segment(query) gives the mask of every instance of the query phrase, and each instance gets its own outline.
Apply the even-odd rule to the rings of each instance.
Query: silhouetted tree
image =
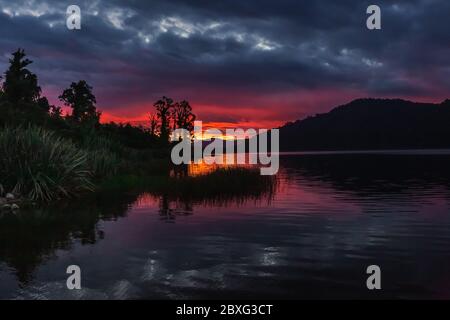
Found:
[[[0,111],[4,109],[3,105],[6,103],[5,98],[4,91],[3,93],[2,87],[0,84]],[[1,82],[1,78],[0,76],[0,80]]]
[[[149,129],[150,135],[154,137],[155,136],[157,135],[159,128],[158,116],[155,114],[151,114],[150,117],[150,125]]]
[[[37,106],[43,111],[47,113],[49,113],[50,110],[52,106],[49,103],[47,98],[45,97],[40,97],[37,101]]]
[[[41,89],[38,85],[38,77],[26,68],[33,62],[27,59],[24,50],[18,49],[16,52],[12,53],[12,57],[9,61],[10,65],[4,74],[3,81],[0,86],[1,87],[0,102],[0,124],[28,124],[30,123],[42,125],[47,125],[49,118],[48,114],[50,107],[48,101],[45,97],[41,97]]]
[[[100,117],[101,113],[97,111],[95,104],[96,104],[96,99],[92,92],[92,87],[87,84],[83,79],[77,83],[73,82],[69,88],[64,90],[62,94],[58,98],[67,106],[72,107],[72,113],[71,118],[76,121],[81,123],[88,122],[96,124],[99,122]]]
[[[169,138],[171,131],[170,124],[172,113],[173,107],[174,109],[174,104],[172,99],[164,96],[163,98],[154,103],[157,113],[157,115],[160,121],[160,139],[165,143],[169,142]]]
[[[35,102],[40,98],[41,89],[38,85],[37,76],[29,71],[26,67],[33,62],[25,57],[26,55],[23,49],[19,49],[12,54],[13,58],[9,60],[10,64],[9,68],[5,73],[4,81],[2,86],[4,98],[15,106],[21,102],[28,103]]]
[[[122,146],[131,149],[147,149],[158,145],[159,138],[157,134],[159,129],[159,119],[156,113],[152,118],[151,135],[149,129],[144,127],[111,123],[101,125],[99,121],[101,115],[96,108],[96,99],[90,86],[85,81],[73,82],[58,98],[72,108],[72,114],[68,116],[63,116],[61,108],[50,104],[46,97],[41,96],[41,90],[37,84],[38,80],[36,75],[32,74],[26,67],[32,62],[25,58],[25,52],[20,49],[13,53],[9,68],[0,79],[0,125],[26,125],[31,124],[41,126],[56,131],[63,136],[69,138],[82,145],[90,137],[94,135],[114,141],[114,150],[120,153]],[[170,111],[164,111],[164,107],[160,109],[160,115],[167,125],[164,127],[169,128],[172,101],[164,97],[164,103],[168,104]],[[166,130],[166,137],[171,132]]]
[[[50,105],[50,109],[49,112],[51,117],[60,119],[61,117],[62,119],[62,111],[61,107],[51,106]]]
[[[184,100],[180,102],[178,102],[174,105],[173,112],[173,119],[174,129],[180,128],[185,129],[192,133],[194,129],[194,122],[196,118],[196,117],[192,112],[192,108],[189,103],[188,101]]]

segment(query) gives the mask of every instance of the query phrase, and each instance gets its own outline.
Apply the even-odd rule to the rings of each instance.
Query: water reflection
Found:
[[[401,154],[375,154],[371,155],[357,154],[298,156],[294,155],[282,157],[283,172],[287,180],[294,184],[313,185],[328,187],[337,195],[343,194],[353,196],[362,199],[376,199],[387,201],[402,199],[411,200],[411,195],[423,198],[431,197],[437,193],[439,197],[449,198],[448,190],[450,186],[450,168],[449,163],[450,155],[413,155]]]
[[[35,269],[48,260],[55,258],[56,250],[70,250],[75,240],[83,245],[88,244],[93,244],[104,237],[103,231],[97,228],[99,220],[115,220],[125,216],[131,204],[136,201],[137,196],[123,195],[119,197],[104,197],[100,195],[98,197],[83,199],[83,202],[74,201],[69,204],[61,203],[55,206],[43,209],[37,209],[30,211],[21,211],[14,215],[5,213],[0,219],[0,261],[7,264],[14,272],[22,287],[32,280]]]
[[[175,222],[176,216],[185,216],[194,214],[194,205],[208,207],[225,207],[232,204],[241,206],[245,205],[248,201],[269,203],[274,196],[276,188],[276,178],[265,179],[266,183],[254,186],[243,181],[238,188],[223,188],[220,193],[216,190],[210,191],[195,190],[169,193],[164,187],[161,191],[154,190],[150,192],[110,194],[101,193],[74,201],[64,202],[48,207],[29,210],[23,210],[16,214],[8,213],[0,214],[0,263],[6,264],[15,274],[20,286],[25,286],[33,280],[33,275],[36,269],[47,261],[55,258],[57,250],[71,250],[74,241],[82,245],[93,244],[104,238],[104,232],[99,226],[99,221],[115,221],[126,216],[131,208],[136,208],[157,205],[160,220],[167,222]],[[180,166],[172,170],[171,175],[180,178],[192,175],[206,175],[211,172],[205,166],[202,172],[195,168],[195,173],[186,166]]]
[[[230,298],[383,297],[450,297],[450,288],[445,285],[450,276],[450,172],[448,155],[345,155],[288,155],[281,157],[281,169],[277,179],[255,187],[250,181],[231,181],[237,187],[218,193],[208,180],[203,180],[209,190],[173,192],[169,189],[133,194],[99,194],[94,197],[30,212],[21,212],[18,216],[4,215],[0,219],[0,298],[26,298],[55,296],[64,293],[65,267],[72,262],[83,266],[86,288],[101,295],[84,295],[80,297],[129,298]],[[372,263],[381,265],[384,273],[383,292],[376,296],[366,291],[364,267]],[[205,174],[209,168],[200,166],[193,168],[180,168],[171,174],[180,177]]]

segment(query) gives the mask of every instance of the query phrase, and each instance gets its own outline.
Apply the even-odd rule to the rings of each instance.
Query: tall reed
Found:
[[[0,182],[14,191],[32,200],[49,201],[73,195],[86,190],[93,190],[94,186],[91,180],[92,172],[88,162],[89,156],[88,152],[79,149],[72,141],[59,137],[54,132],[35,126],[13,128],[9,127],[0,128]]]

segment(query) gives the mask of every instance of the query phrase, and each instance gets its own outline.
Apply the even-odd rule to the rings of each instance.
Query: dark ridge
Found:
[[[280,150],[285,151],[322,150],[414,149],[450,148],[450,100],[446,100],[439,104],[427,103],[419,103],[398,99],[357,99],[348,104],[337,107],[327,113],[314,116],[286,124],[280,128]]]

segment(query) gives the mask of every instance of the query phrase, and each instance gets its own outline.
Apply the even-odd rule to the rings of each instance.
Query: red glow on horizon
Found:
[[[280,120],[269,120],[263,119],[254,121],[245,119],[240,120],[236,121],[203,121],[199,115],[197,119],[198,120],[203,122],[203,130],[214,128],[221,130],[232,129],[246,129],[250,128],[257,129],[270,129],[279,127],[286,123],[286,121]],[[150,111],[146,114],[139,116],[121,116],[109,113],[110,112],[102,112],[101,123],[108,123],[113,122],[125,124],[128,123],[135,126],[141,125],[145,127],[149,125],[149,119]]]
[[[371,97],[366,92],[350,89],[337,88],[295,89],[289,91],[269,93],[261,92],[261,94],[255,95],[244,91],[231,94],[227,91],[215,90],[201,90],[201,95],[197,97],[194,93],[175,88],[173,96],[175,100],[181,100],[185,98],[190,101],[198,120],[203,122],[203,131],[213,127],[222,131],[229,129],[271,129],[279,127],[290,121],[295,121],[315,114],[328,112],[333,108],[350,102],[355,99],[360,98]],[[133,96],[138,98],[131,102],[128,95],[113,97],[104,90],[99,90],[98,95],[94,88],[94,92],[97,96],[97,108],[102,114],[101,123],[113,122],[148,127],[150,114],[155,112],[152,101],[156,101],[157,97],[145,97],[139,98],[142,92],[133,92]],[[61,105],[57,93],[63,90],[54,86],[43,87],[43,95],[47,96],[51,104]],[[398,98],[421,102],[441,102],[445,97],[441,96],[431,99],[427,97],[410,95],[393,97],[387,96],[383,98]],[[63,114],[71,114],[70,108],[63,106]],[[219,100],[220,104],[214,103]]]

